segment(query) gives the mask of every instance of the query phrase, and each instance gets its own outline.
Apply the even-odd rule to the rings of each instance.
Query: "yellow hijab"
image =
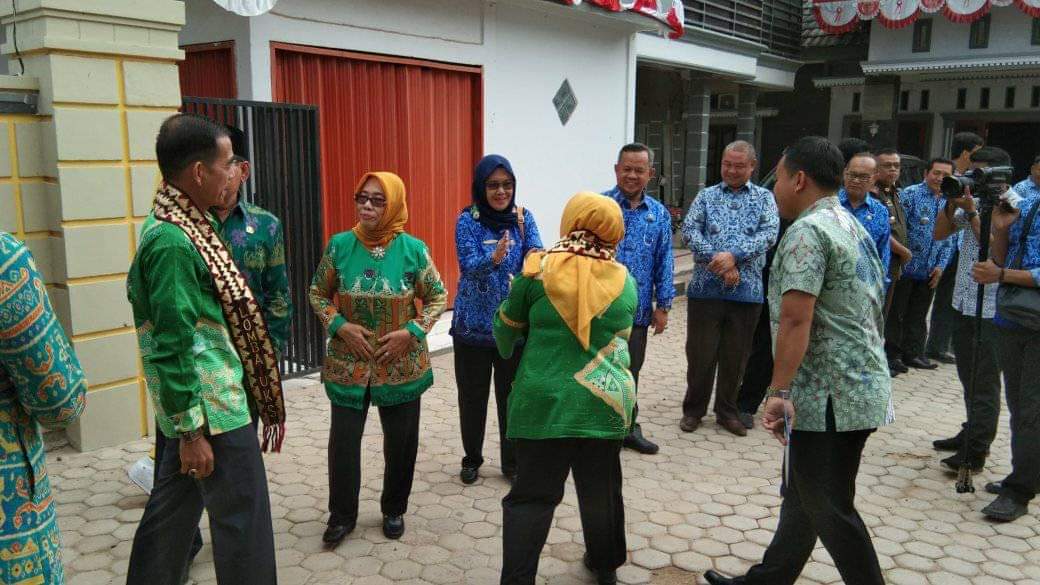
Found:
[[[622,292],[627,278],[627,269],[613,259],[613,250],[624,235],[624,222],[620,206],[612,198],[586,191],[578,193],[567,202],[561,222],[561,241],[550,251],[530,254],[524,263],[523,276],[541,278],[549,300],[585,349],[589,348],[591,320],[606,310]],[[596,242],[590,242],[589,237],[594,237]]]
[[[398,234],[404,232],[404,227],[408,219],[405,185],[400,177],[390,172],[369,172],[362,177],[355,189],[355,193],[360,192],[369,178],[375,178],[381,185],[387,201],[385,210],[377,226],[371,230],[366,229],[359,221],[352,230],[358,239],[368,248],[373,248],[386,245]]]

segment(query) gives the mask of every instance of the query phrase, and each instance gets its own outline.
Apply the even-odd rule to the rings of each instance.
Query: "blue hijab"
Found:
[[[505,230],[517,225],[517,216],[515,202],[516,193],[515,188],[516,179],[510,163],[504,156],[492,154],[484,157],[480,160],[476,167],[472,184],[472,201],[471,212],[476,220],[483,225],[495,231]],[[504,169],[514,183],[514,192],[507,208],[502,211],[495,210],[488,204],[486,190],[486,182],[491,173],[500,168]]]

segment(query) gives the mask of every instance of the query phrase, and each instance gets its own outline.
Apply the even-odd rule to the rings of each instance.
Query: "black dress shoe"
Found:
[[[905,365],[911,368],[929,370],[933,370],[938,368],[938,365],[923,357],[916,357],[904,361]]]
[[[906,373],[910,370],[906,365],[901,359],[897,358],[888,359],[888,363],[890,370],[898,374],[902,373]]]
[[[384,515],[383,526],[383,532],[386,537],[390,539],[399,539],[403,534],[405,530],[405,524],[402,516],[398,515],[396,516]]]
[[[944,353],[932,354],[927,354],[927,358],[938,361],[945,364],[956,364],[956,357],[952,353],[948,352],[942,352]]]
[[[959,472],[960,467],[964,464],[964,459],[960,454],[956,454],[942,460],[941,464],[949,470],[956,472]],[[981,472],[984,467],[985,458],[975,457],[968,457],[968,467],[971,473],[975,474]]]
[[[587,551],[582,559],[585,567],[596,576],[597,585],[616,585],[617,581],[616,570],[601,571],[594,568],[591,563],[591,557]]]
[[[680,426],[681,430],[688,433],[696,430],[700,426],[701,420],[697,418],[690,416],[683,416],[680,422]]]
[[[623,447],[631,449],[643,454],[651,455],[656,454],[659,450],[659,446],[645,438],[642,433],[640,426],[636,425],[633,429],[631,433],[626,436],[623,440]]]
[[[478,467],[470,467],[462,466],[460,473],[460,477],[461,481],[465,484],[473,484],[478,478]]]
[[[1028,510],[1027,505],[1019,502],[1015,500],[1009,495],[1003,493],[981,511],[988,518],[1003,522],[1010,522],[1015,520],[1026,514]]]
[[[707,570],[703,576],[710,585],[735,585],[739,582],[734,578],[726,577],[713,570]]]
[[[340,543],[344,538],[354,530],[355,526],[355,522],[351,522],[347,524],[330,524],[324,533],[322,539],[324,543],[330,547],[334,547]]]
[[[936,440],[932,442],[934,450],[943,451],[957,451],[963,446],[963,437],[959,434],[956,436],[951,438]]]
[[[738,412],[738,418],[741,423],[746,429],[750,430],[754,428],[754,416],[752,413]]]
[[[1000,495],[1003,490],[1003,481],[998,481],[996,482],[990,482],[986,484],[984,488],[986,492],[992,494],[996,495]]]

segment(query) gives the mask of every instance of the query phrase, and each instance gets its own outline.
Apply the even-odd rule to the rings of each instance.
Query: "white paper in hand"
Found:
[[[145,456],[137,461],[127,469],[129,479],[146,493],[150,495],[153,487],[154,473],[154,463],[150,456]]]

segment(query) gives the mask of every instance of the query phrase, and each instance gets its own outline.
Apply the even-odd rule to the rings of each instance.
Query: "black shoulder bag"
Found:
[[[997,300],[997,311],[1001,317],[1023,328],[1040,332],[1040,288],[1017,286],[1018,285],[1001,284],[998,291]],[[1007,264],[1008,269],[1020,270],[1023,262],[1028,237],[1040,206],[1038,201],[1025,219],[1022,231],[1018,239],[1018,249],[1015,258]]]

